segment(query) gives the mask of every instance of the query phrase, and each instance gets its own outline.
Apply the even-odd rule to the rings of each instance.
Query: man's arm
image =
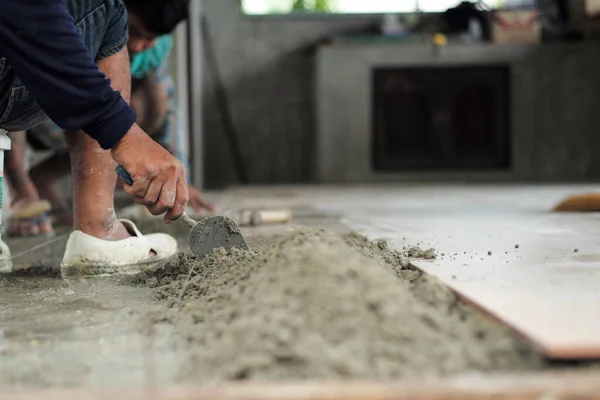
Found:
[[[81,129],[97,141],[105,149],[112,148],[128,131],[136,121],[136,115],[119,93],[112,89],[109,81],[100,71],[84,45],[63,0],[0,0],[0,56],[5,57],[41,107],[56,124],[67,130],[76,130]]]
[[[68,130],[82,130],[95,140],[105,149],[111,149],[112,158],[129,172],[134,180],[134,184],[126,189],[136,201],[146,205],[156,215],[166,212],[164,219],[168,223],[180,217],[188,201],[188,193],[183,167],[179,161],[156,143],[135,124],[136,115],[119,93],[110,88],[110,83],[100,71],[85,47],[63,0],[0,0],[0,57],[5,57],[45,112],[61,127]],[[160,192],[158,200],[153,195],[158,187]]]

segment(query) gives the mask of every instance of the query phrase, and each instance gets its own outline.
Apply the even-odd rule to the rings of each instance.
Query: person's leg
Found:
[[[117,220],[114,208],[114,194],[117,178],[114,162],[110,151],[103,151],[95,141],[80,131],[67,133],[68,137],[73,183],[73,231],[69,238],[61,264],[61,275],[65,278],[72,278],[137,273],[144,269],[159,265],[177,254],[177,241],[171,236],[159,233],[144,236],[131,221]],[[98,68],[111,80],[112,87],[121,93],[126,102],[130,100],[130,62],[125,44],[127,39],[126,14],[121,0],[105,0],[106,14],[106,30],[99,49],[95,41],[101,28],[92,23],[101,21],[102,9],[93,9],[98,14],[96,19],[82,18],[79,27],[88,48],[96,51]],[[80,4],[79,0],[67,0],[67,5],[74,6]],[[87,25],[88,19],[92,25]]]
[[[54,232],[50,218],[43,210],[39,213],[35,215],[28,215],[27,207],[31,212],[31,207],[40,200],[39,194],[26,169],[26,131],[20,131],[7,134],[11,139],[11,151],[5,153],[5,172],[11,193],[11,210],[14,214],[13,218],[9,221],[7,232],[9,236],[22,236],[43,234],[51,236]],[[26,215],[19,218],[16,217],[19,212]]]
[[[154,74],[141,79],[136,79],[134,84],[132,84],[131,103],[132,108],[136,111],[137,117],[137,124],[152,137],[156,134],[160,133],[161,128],[164,126],[169,106],[168,99],[168,95],[166,87],[158,82]]]
[[[26,167],[26,131],[20,131],[18,132],[9,132],[8,135],[11,140],[11,151],[5,153],[5,172],[11,191],[12,202],[34,201],[39,200],[39,195],[33,183],[30,179]]]
[[[51,151],[52,155],[29,170],[29,175],[35,186],[41,198],[50,202],[52,208],[51,212],[55,222],[57,221],[64,225],[72,226],[72,212],[70,199],[63,196],[58,192],[56,187],[59,180],[67,176],[70,172],[70,162],[68,152],[68,146],[66,136],[64,131],[50,120],[49,120],[27,131],[27,142],[34,151]]]
[[[114,194],[117,177],[115,170],[116,165],[111,156],[110,151],[103,151],[98,143],[81,131],[68,133],[72,176],[73,180],[73,229],[103,240],[116,241],[132,236],[116,218],[114,207]],[[120,91],[122,96],[128,101],[130,92],[129,61],[127,50],[123,49],[118,53],[98,62],[99,69],[111,80],[113,88]]]
[[[49,201],[52,208],[52,213],[54,220],[69,226],[73,225],[73,218],[70,199],[66,198],[56,190],[56,186],[59,180],[67,176],[71,170],[71,164],[69,160],[69,147],[67,143],[67,139],[64,131],[52,121],[49,120],[31,129],[27,129],[27,142],[33,150],[48,151],[52,152],[51,156],[29,170],[29,174],[41,198]]]
[[[64,197],[60,195],[56,188],[58,181],[69,174],[71,170],[70,158],[68,154],[55,154],[37,165],[30,170],[29,174],[41,198],[49,201],[52,208],[51,212],[55,221],[63,225],[73,226],[73,216],[71,204]]]

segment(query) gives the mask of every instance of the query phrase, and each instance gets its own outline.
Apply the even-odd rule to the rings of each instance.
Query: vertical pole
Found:
[[[3,185],[3,178],[4,156],[4,152],[10,150],[11,146],[11,141],[7,134],[6,130],[0,129],[0,239],[1,241],[2,223],[2,207]],[[4,246],[0,246],[0,260],[10,256],[10,254],[3,254],[8,251]],[[12,265],[5,265],[6,263],[0,262],[0,270],[12,269]]]
[[[203,82],[203,65],[202,61],[203,49],[202,31],[201,27],[203,15],[203,0],[191,0],[190,5],[190,17],[187,26],[188,50],[189,102],[190,106],[189,110],[190,122],[192,178],[195,186],[200,189],[204,186],[204,178],[203,153],[204,149],[203,132],[203,104],[202,100]]]
[[[188,165],[192,161],[190,157],[193,153],[190,148],[190,133],[189,100],[190,96],[189,91],[188,64],[188,50],[187,23],[181,23],[176,30],[176,81],[177,111],[179,120],[181,123],[181,129],[176,133],[183,136],[178,138],[182,144],[184,157],[188,160]],[[190,170],[186,171],[189,177],[193,175],[192,168],[190,165]]]

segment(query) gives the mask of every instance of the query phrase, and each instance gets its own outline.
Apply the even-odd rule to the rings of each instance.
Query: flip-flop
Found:
[[[46,214],[51,211],[51,204],[46,200],[39,200],[30,202],[21,207],[17,210],[11,212],[11,219],[20,220],[24,220],[37,217],[42,216]]]

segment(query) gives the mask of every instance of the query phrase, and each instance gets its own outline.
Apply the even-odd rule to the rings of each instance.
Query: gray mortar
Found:
[[[244,250],[248,250],[248,246],[235,221],[225,216],[214,216],[200,220],[190,232],[189,246],[192,252],[200,258],[202,258],[219,247],[229,251],[233,248],[238,248]]]
[[[174,326],[186,341],[189,355],[178,376],[181,382],[203,383],[230,380],[364,379],[437,376],[469,371],[530,370],[540,368],[544,363],[536,353],[502,326],[493,322],[467,306],[436,280],[422,275],[408,266],[407,256],[417,254],[414,248],[403,254],[390,249],[385,241],[371,242],[356,234],[342,236],[320,229],[301,229],[290,234],[265,239],[253,245],[254,251],[218,250],[201,260],[187,256],[142,279],[154,290],[156,297],[171,307],[160,319]],[[431,258],[433,252],[420,252]]]

